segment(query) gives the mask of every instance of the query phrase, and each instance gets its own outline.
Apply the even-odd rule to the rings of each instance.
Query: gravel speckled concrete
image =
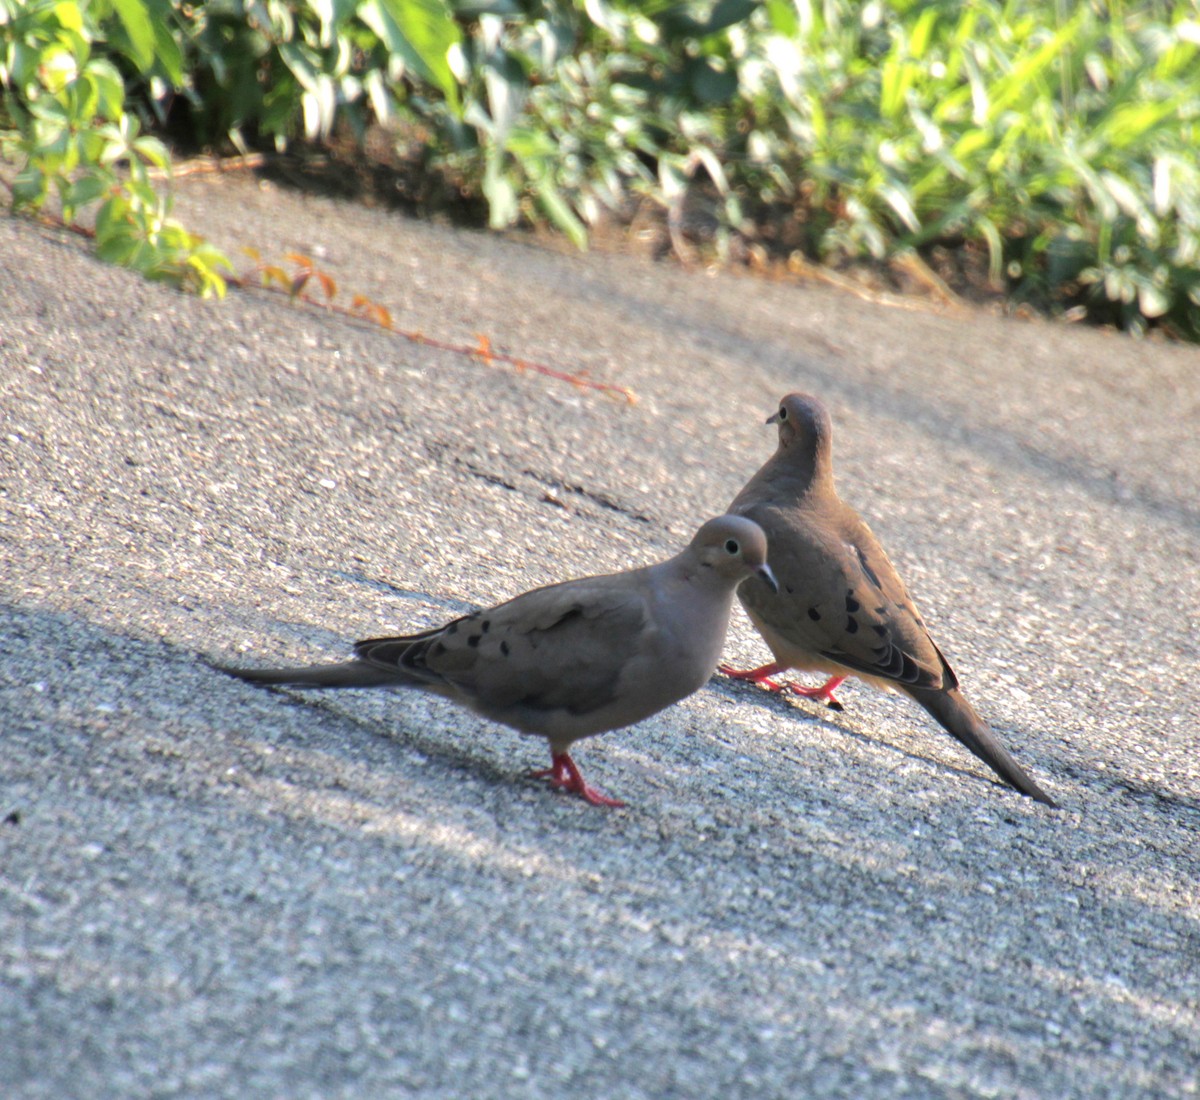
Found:
[[[887,308],[823,290],[681,271],[618,257],[565,255],[228,179],[190,181],[180,200],[183,217],[226,247],[313,253],[342,289],[386,304],[399,326],[470,344],[483,332],[496,347],[634,388],[637,406],[398,339],[376,328],[251,291],[203,304],[94,262],[80,243],[22,221],[0,220],[0,1082],[19,1098],[264,1097],[1163,1097],[1200,1089],[1200,352],[1063,326]],[[847,684],[841,716],[721,681],[644,724],[579,746],[584,773],[631,808],[597,811],[525,777],[545,747],[424,697],[259,691],[211,671],[205,660],[338,658],[353,638],[420,627],[537,584],[661,558],[728,502],[774,445],[762,418],[793,388],[821,393],[833,408],[839,485],[887,546],[975,703],[1063,809],[1052,812],[1004,789],[911,703]],[[728,652],[743,662],[767,653],[739,614]]]

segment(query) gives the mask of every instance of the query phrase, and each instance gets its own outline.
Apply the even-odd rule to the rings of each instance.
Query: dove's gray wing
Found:
[[[534,590],[496,607],[470,615],[414,638],[379,638],[355,643],[358,661],[394,673],[456,699],[480,713],[530,733],[541,733],[554,739],[590,725],[618,701],[626,668],[656,646],[656,629],[644,584],[638,574],[618,574],[556,585]],[[640,710],[635,699],[629,710]]]

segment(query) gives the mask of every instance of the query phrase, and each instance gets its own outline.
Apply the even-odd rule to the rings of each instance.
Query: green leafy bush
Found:
[[[86,8],[68,0],[0,0],[0,84],[5,90],[6,127],[0,134],[6,147],[23,161],[12,188],[13,207],[40,209],[55,190],[65,222],[71,224],[82,208],[98,204],[95,220],[96,251],[103,258],[208,296],[226,291],[221,269],[230,267],[222,255],[171,218],[171,196],[158,193],[150,177],[150,168],[169,170],[168,152],[159,139],[142,133],[138,119],[125,111],[125,83],[113,57],[104,57],[97,48],[98,20],[117,12],[119,57],[148,71],[154,63],[155,38],[139,2],[116,0],[109,6],[99,1]]]
[[[754,95],[757,146],[773,164],[792,156],[797,171],[814,184],[811,206],[830,211],[818,251],[883,254],[949,237],[980,237],[989,247],[993,279],[1008,278],[1015,294],[1044,303],[1081,301],[1095,315],[1139,330],[1151,319],[1163,318],[1193,339],[1200,335],[1196,263],[1200,245],[1200,172],[1195,151],[1200,133],[1200,29],[1194,4],[1148,5],[1125,12],[1080,3],[1060,23],[1046,22],[1045,6],[980,2],[864,8],[850,20],[827,21],[821,39],[838,44],[833,52],[804,48],[788,14],[774,20],[754,55],[764,76]]]
[[[938,242],[977,240],[988,250],[992,280],[1042,307],[1079,309],[1138,332],[1154,320],[1191,339],[1200,338],[1200,157],[1200,10],[1194,0],[1131,7],[990,0],[880,3],[857,0],[720,0],[714,5],[591,1],[585,5],[539,5],[539,14],[467,26],[471,65],[463,97],[481,149],[475,164],[496,225],[542,212],[579,241],[602,205],[618,207],[630,191],[649,195],[673,214],[698,176],[717,194],[718,245],[733,233],[753,237],[783,209],[794,224],[786,239],[819,259],[885,257]],[[539,205],[520,207],[522,193]]]

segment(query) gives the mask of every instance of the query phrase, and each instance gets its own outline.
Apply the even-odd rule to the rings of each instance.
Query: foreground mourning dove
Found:
[[[767,422],[778,425],[778,449],[731,503],[728,511],[754,520],[766,534],[780,588],[777,597],[751,578],[739,586],[739,599],[776,658],[772,664],[741,672],[722,666],[725,673],[783,691],[771,678],[789,668],[821,672],[831,678],[819,689],[787,685],[791,691],[841,708],[832,692],[848,677],[853,675],[885,690],[901,690],[921,705],[951,734],[1019,792],[1053,807],[1054,803],[1008,753],[961,692],[955,674],[932,638],[891,562],[866,524],[836,493],[832,467],[832,424],[826,408],[812,396],[791,394]]]
[[[706,522],[683,551],[665,562],[631,571],[576,580],[544,587],[422,633],[357,641],[353,661],[290,669],[238,669],[219,665],[220,670],[254,683],[317,688],[373,687],[422,689],[447,697],[481,715],[550,741],[552,767],[534,774],[597,805],[622,806],[585,783],[568,750],[576,740],[637,723],[699,689],[714,673],[723,646],[737,584],[757,574],[767,591],[777,586],[767,562],[767,541],[755,522],[728,514]]]

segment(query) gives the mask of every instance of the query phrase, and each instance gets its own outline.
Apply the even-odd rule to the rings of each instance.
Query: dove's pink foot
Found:
[[[805,687],[793,684],[787,685],[788,690],[797,695],[819,701],[824,701],[829,708],[836,710],[843,710],[843,704],[832,694],[844,681],[846,677],[835,676],[829,678],[825,684],[819,687]]]
[[[737,670],[726,664],[719,665],[717,670],[731,678],[752,682],[774,692],[781,692],[785,687],[772,681],[771,677],[786,671],[786,667],[775,663],[771,663],[755,669],[745,670]]]
[[[551,784],[571,793],[579,794],[591,805],[621,808],[625,806],[625,802],[609,797],[585,782],[577,766],[568,753],[552,753],[552,768],[533,771],[532,778],[548,778]]]
[[[774,692],[781,692],[785,690],[802,697],[825,702],[829,708],[840,711],[844,709],[843,704],[832,694],[847,678],[838,676],[830,677],[821,687],[805,687],[791,683],[779,684],[771,678],[788,670],[775,662],[750,670],[737,670],[728,665],[720,665],[717,670],[734,679],[750,681]]]

